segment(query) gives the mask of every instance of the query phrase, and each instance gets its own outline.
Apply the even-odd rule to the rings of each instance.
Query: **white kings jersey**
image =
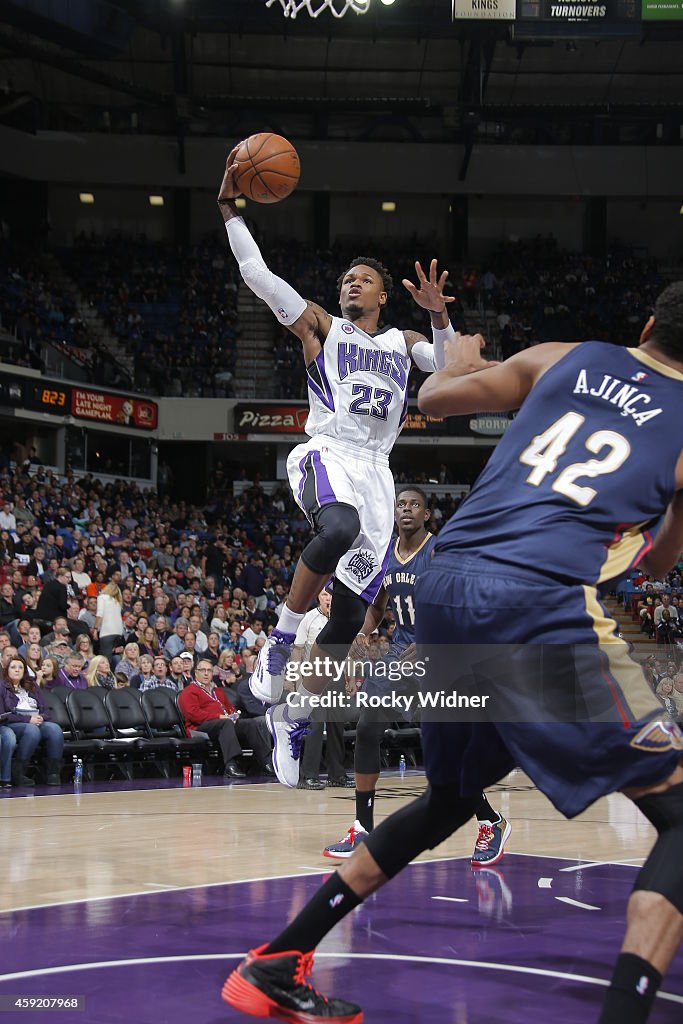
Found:
[[[331,328],[318,356],[307,368],[307,377],[310,411],[305,429],[309,436],[325,435],[345,443],[386,455],[390,454],[407,413],[407,385],[411,362],[403,332],[393,327],[388,327],[371,336],[348,320],[333,317]]]

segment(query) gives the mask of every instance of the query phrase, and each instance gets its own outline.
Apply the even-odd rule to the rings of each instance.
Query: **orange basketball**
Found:
[[[298,155],[290,142],[281,136],[271,133],[261,133],[250,136],[242,143],[235,157],[239,167],[235,175],[235,184],[245,196],[258,203],[269,204],[278,202],[290,195],[298,183],[300,172],[300,163]]]

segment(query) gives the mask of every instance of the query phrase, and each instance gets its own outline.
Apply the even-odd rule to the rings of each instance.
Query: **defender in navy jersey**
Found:
[[[319,664],[328,656],[343,658],[383,580],[392,536],[394,487],[388,458],[406,416],[409,373],[412,363],[429,373],[443,366],[444,342],[454,335],[446,307],[455,297],[443,295],[448,272],[437,273],[437,261],[432,259],[428,277],[416,262],[417,283],[403,282],[416,303],[431,315],[433,345],[419,332],[379,325],[392,289],[392,279],[384,265],[371,258],[357,257],[337,280],[341,318],[302,297],[293,287],[270,271],[233,200],[240,193],[235,181],[237,146],[229,156],[217,199],[230,244],[246,285],[269,305],[277,319],[301,340],[306,367],[310,410],[305,429],[311,439],[292,450],[286,466],[293,496],[316,532],[302,552],[279,621],[261,651],[249,685],[255,697],[274,706],[266,715],[274,742],[273,762],[279,781],[292,788],[298,784],[301,738],[309,721],[310,699],[325,689],[330,681],[322,675],[312,677],[298,687],[303,700],[298,708],[281,703],[285,672],[298,626],[324,584],[334,575],[334,598],[329,622],[316,641],[312,661]]]
[[[660,295],[635,351],[599,343],[538,345],[497,366],[481,358],[482,337],[460,336],[446,346],[447,367],[427,380],[418,395],[421,411],[436,416],[522,409],[472,493],[440,535],[432,564],[421,576],[416,589],[416,632],[419,653],[448,637],[449,644],[491,644],[491,664],[501,682],[515,667],[508,661],[496,665],[497,644],[514,645],[532,672],[535,657],[567,643],[593,654],[594,681],[612,712],[600,720],[544,722],[423,722],[422,739],[429,786],[425,794],[383,821],[274,942],[258,951],[259,964],[278,978],[278,1006],[303,1003],[297,976],[284,963],[310,963],[314,947],[338,921],[424,850],[433,848],[471,818],[481,788],[503,777],[514,763],[520,765],[565,815],[574,815],[600,796],[619,789],[632,799],[659,833],[654,848],[638,875],[629,903],[626,934],[598,1024],[645,1024],[662,979],[683,937],[683,735],[668,721],[596,593],[595,584],[642,559],[645,571],[659,577],[674,566],[683,547],[683,283],[678,281]],[[360,1022],[360,1008],[342,1002],[335,1019]],[[447,688],[458,666],[443,664]],[[250,981],[260,997],[267,987],[262,978]],[[251,973],[249,960],[238,968],[240,978]]]
[[[361,661],[367,657],[368,638],[383,621],[388,604],[393,614],[395,625],[389,650],[362,684],[363,693],[374,695],[392,695],[417,694],[417,681],[405,676],[400,683],[392,680],[384,669],[398,660],[409,661],[415,656],[415,585],[420,576],[429,566],[436,539],[426,528],[431,515],[425,491],[412,485],[399,491],[395,505],[395,519],[398,532],[379,593],[368,609],[362,630],[357,636],[349,656],[351,661]],[[357,723],[354,756],[356,787],[356,819],[343,839],[325,848],[323,855],[333,859],[347,859],[374,827],[374,805],[381,764],[381,742],[387,723],[401,717],[401,711],[363,708]],[[480,825],[471,862],[474,867],[492,866],[501,859],[511,828],[510,823],[494,810],[483,794],[475,812]]]

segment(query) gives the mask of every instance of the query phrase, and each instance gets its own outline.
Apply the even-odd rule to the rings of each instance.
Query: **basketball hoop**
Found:
[[[334,17],[341,18],[351,9],[357,14],[365,14],[369,11],[370,0],[266,0],[266,6],[270,7],[275,3],[280,3],[285,17],[296,18],[297,14],[304,10],[313,18],[317,18],[324,10],[329,10]]]

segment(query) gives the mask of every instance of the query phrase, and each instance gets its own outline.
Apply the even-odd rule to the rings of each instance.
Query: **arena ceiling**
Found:
[[[575,141],[577,129],[587,142],[681,141],[683,118],[683,21],[677,25],[600,25],[600,34],[585,38],[585,26],[553,26],[555,38],[505,23],[451,22],[451,0],[398,0],[389,8],[374,0],[371,13],[361,16],[284,19],[279,3],[268,9],[263,0],[92,0],[89,24],[59,24],[50,18],[50,0],[10,0],[0,3],[0,122],[27,129],[160,132],[236,137],[268,126],[293,137],[441,141],[457,138],[463,131],[518,132],[517,141],[525,141],[525,131],[537,141]],[[573,138],[562,138],[567,125]]]

